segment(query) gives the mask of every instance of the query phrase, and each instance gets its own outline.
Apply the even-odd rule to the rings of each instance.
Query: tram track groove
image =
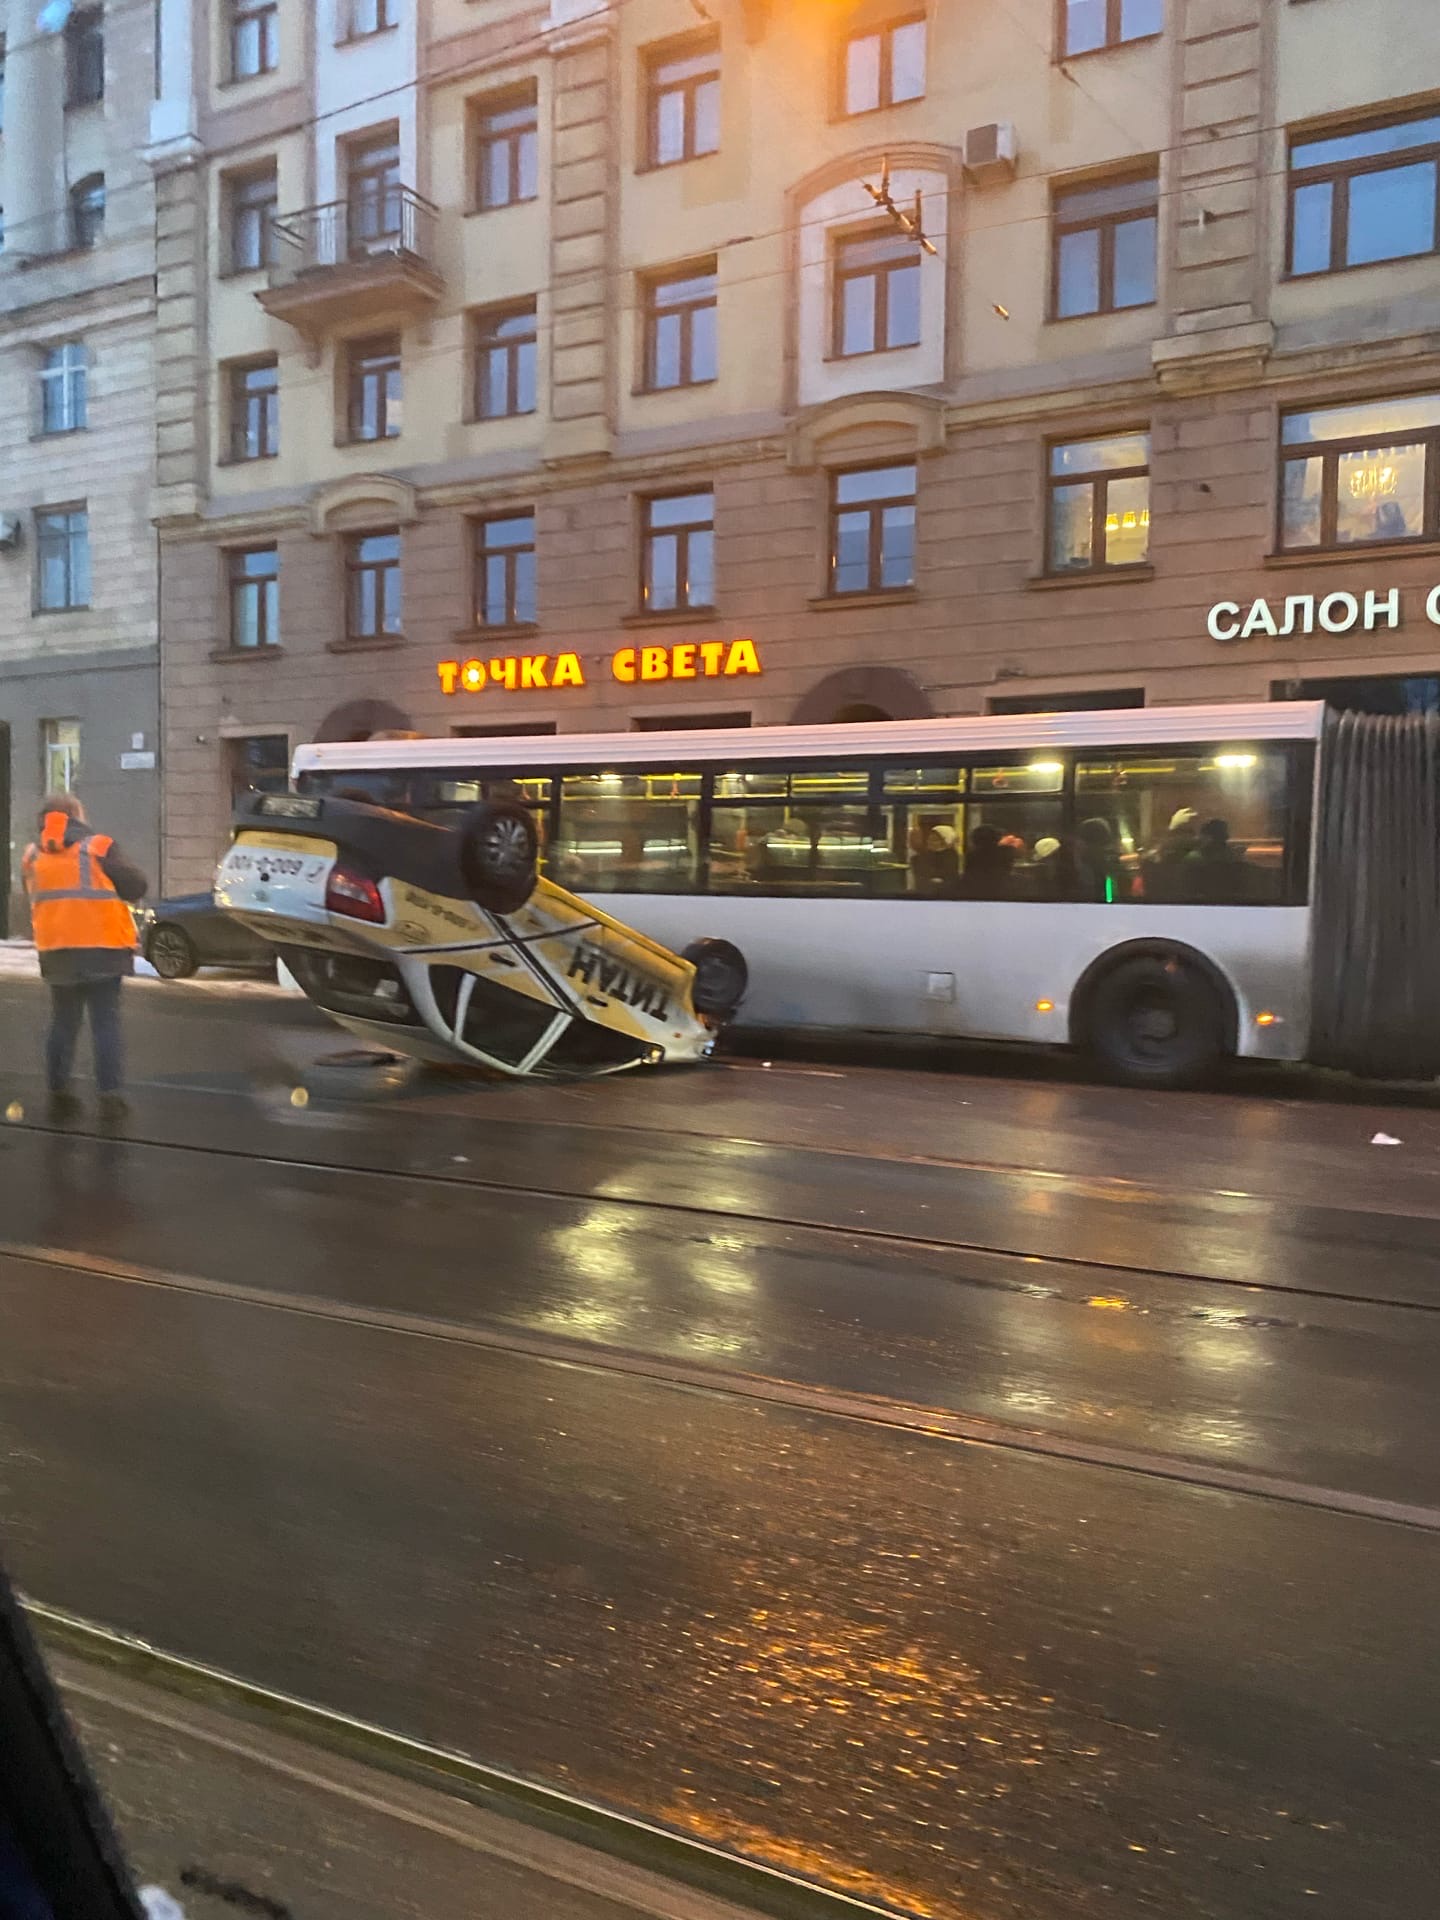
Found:
[[[541,1364],[633,1378],[668,1389],[745,1400],[918,1435],[940,1442],[1015,1452],[1184,1484],[1205,1491],[1265,1499],[1440,1534],[1440,1509],[1312,1484],[1290,1477],[1140,1449],[1111,1446],[975,1415],[753,1372],[691,1364],[616,1346],[596,1346],[556,1336],[467,1325],[437,1316],[373,1306],[360,1307],[314,1294],[299,1294],[188,1275],[132,1263],[0,1241],[0,1260],[361,1329],[516,1356]]]
[[[436,1187],[448,1191],[508,1195],[543,1204],[601,1204],[648,1213],[820,1234],[859,1243],[1014,1260],[1036,1268],[1073,1269],[1108,1276],[1120,1275],[1392,1311],[1440,1313],[1440,1288],[1434,1300],[1397,1300],[1331,1287],[1297,1286],[1268,1278],[1256,1279],[1072,1253],[1062,1256],[953,1236],[908,1233],[852,1222],[835,1222],[799,1214],[702,1204],[699,1200],[608,1192],[580,1184],[533,1185],[483,1177],[469,1158],[464,1175],[436,1169],[349,1165],[341,1162],[203,1143],[136,1138],[133,1134],[43,1125],[28,1118],[0,1127],[0,1151],[7,1133],[84,1141],[130,1152],[187,1155],[334,1178]],[[1058,1174],[1036,1176],[1056,1183],[1093,1184],[1087,1177]],[[1030,1178],[1027,1169],[1016,1168],[998,1177]],[[1170,1199],[1162,1189],[1146,1188],[1159,1202]],[[955,1276],[951,1284],[968,1284],[964,1276]],[[1196,1196],[1173,1196],[1183,1202]]]

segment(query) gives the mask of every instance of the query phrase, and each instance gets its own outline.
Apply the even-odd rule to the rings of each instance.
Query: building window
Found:
[[[284,793],[289,787],[290,740],[284,733],[233,738],[224,743],[232,805],[237,804],[247,793]]]
[[[230,272],[237,273],[257,270],[274,263],[275,243],[271,223],[278,210],[278,177],[273,162],[263,168],[230,177],[225,186]]]
[[[713,39],[698,47],[692,44],[680,51],[660,51],[649,58],[646,68],[647,121],[647,161],[651,167],[670,165],[718,151],[720,139],[720,53],[718,40]]]
[[[46,793],[74,792],[80,779],[81,729],[78,719],[46,719],[41,722],[41,773],[42,791]]]
[[[230,646],[241,651],[277,647],[280,643],[279,606],[279,554],[276,546],[268,545],[229,552],[226,559],[229,586]]]
[[[536,311],[533,301],[521,307],[490,310],[474,317],[475,387],[474,407],[476,419],[496,419],[535,413],[537,403]]]
[[[346,38],[350,40],[362,39],[396,27],[398,23],[398,0],[348,0],[346,20]]]
[[[1319,274],[1380,262],[1440,252],[1440,116],[1392,120],[1348,133],[1292,140],[1289,156],[1289,272],[1295,276]]]
[[[352,535],[345,542],[346,592],[346,637],[353,642],[401,635],[401,541],[399,532]]]
[[[713,491],[707,489],[679,495],[654,496],[643,501],[642,609],[647,612],[665,612],[683,609],[710,609],[714,604]]]
[[[280,434],[278,361],[275,355],[229,368],[230,458],[238,463],[278,456]]]
[[[644,282],[644,383],[649,390],[661,390],[713,381],[717,376],[717,269],[713,258],[687,269]]]
[[[394,242],[402,232],[402,199],[398,137],[393,130],[382,135],[350,143],[346,150],[346,166],[349,251],[362,254]]]
[[[90,248],[96,245],[103,235],[106,211],[106,192],[104,175],[96,174],[84,178],[73,187],[70,194],[72,245],[77,248]]]
[[[1164,25],[1164,0],[1060,0],[1062,16],[1062,43],[1065,56],[1084,53],[1160,34]]]
[[[481,210],[493,210],[538,197],[538,107],[536,86],[532,81],[527,87],[477,102],[473,110],[475,153],[475,204]]]
[[[836,242],[834,270],[834,355],[841,357],[863,355],[919,345],[921,337],[920,248],[911,239],[886,231],[841,238]]]
[[[82,342],[73,341],[45,351],[40,367],[40,431],[46,435],[82,430],[87,424],[88,355]]]
[[[1149,434],[1141,432],[1052,445],[1049,452],[1047,572],[1063,575],[1142,565],[1148,561],[1150,517]]]
[[[838,472],[831,479],[830,534],[830,592],[835,596],[905,589],[915,584],[916,467],[911,463]]]
[[[351,442],[376,441],[400,436],[403,424],[402,373],[400,337],[389,335],[352,342],[347,349],[348,432]]]
[[[35,513],[36,567],[36,607],[41,611],[57,611],[89,607],[91,587],[88,514],[83,505],[42,510]]]
[[[532,511],[481,520],[475,526],[475,618],[478,625],[498,627],[535,624],[537,616],[537,584],[534,518]]]
[[[1053,203],[1053,314],[1057,319],[1144,306],[1155,303],[1158,218],[1158,181],[1153,177],[1099,183],[1056,193]]]
[[[1285,414],[1282,419],[1282,467],[1280,545],[1286,549],[1338,549],[1357,545],[1440,538],[1440,393]]]
[[[278,0],[229,0],[230,75],[233,80],[240,80],[275,71],[279,62],[279,15]]]
[[[70,13],[64,29],[66,69],[66,105],[75,107],[99,103],[105,96],[104,34],[102,12],[97,6],[75,10]]]
[[[855,115],[919,99],[925,94],[926,24],[923,15],[895,21],[876,29],[852,35],[845,41],[842,96],[844,114]]]

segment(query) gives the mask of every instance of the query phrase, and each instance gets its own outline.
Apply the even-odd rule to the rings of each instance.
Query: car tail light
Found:
[[[366,922],[384,924],[386,917],[386,908],[377,883],[367,876],[342,866],[335,866],[327,883],[325,902],[328,911]]]

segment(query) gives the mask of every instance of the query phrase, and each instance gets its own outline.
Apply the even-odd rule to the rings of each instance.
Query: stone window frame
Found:
[[[221,213],[224,254],[222,278],[265,271],[276,262],[276,244],[273,223],[279,209],[279,183],[278,164],[273,158],[235,169],[221,176]],[[259,213],[260,217],[258,232],[258,258],[253,261],[241,260],[237,244],[241,216]]]
[[[404,640],[404,544],[402,528],[393,526],[350,529],[341,536],[341,557],[344,580],[343,607],[343,645],[356,647],[395,644]],[[373,629],[361,626],[357,620],[358,600],[365,592],[362,582],[373,575],[376,623]],[[388,593],[387,578],[393,572],[397,582],[398,621],[395,626],[386,626],[384,608]],[[395,541],[394,558],[367,556],[362,551],[366,542],[383,539]]]
[[[282,644],[280,606],[281,554],[278,542],[272,539],[224,549],[228,650],[241,655],[266,654],[278,650]],[[241,643],[236,637],[239,629],[236,613],[239,594],[256,588],[259,612],[256,623],[257,638],[253,646]],[[242,571],[244,564],[257,555],[274,555],[274,569],[267,575],[249,575]]]
[[[916,104],[926,98],[929,84],[930,20],[924,5],[910,7],[871,21],[854,23],[842,35],[838,44],[834,85],[834,119],[851,120],[890,108]],[[893,93],[894,35],[901,29],[915,25],[924,27],[922,88],[920,93],[897,100]],[[849,55],[853,44],[873,38],[880,40],[879,96],[874,106],[852,107],[849,101]]]
[[[246,464],[278,457],[280,450],[280,357],[274,352],[226,362],[224,369],[226,419],[225,458],[222,464]],[[248,383],[250,375],[265,372],[274,372],[274,383],[252,388]],[[251,452],[252,441],[258,450]]]
[[[1158,165],[1154,163],[1082,178],[1056,181],[1052,189],[1050,216],[1050,283],[1048,320],[1053,323],[1112,314],[1138,312],[1159,302],[1160,187]],[[1151,220],[1155,231],[1155,267],[1153,288],[1149,300],[1118,306],[1114,298],[1116,228]],[[1072,235],[1093,231],[1099,232],[1099,303],[1094,307],[1062,313],[1060,309],[1062,239]],[[1153,190],[1154,200],[1134,207],[1065,219],[1063,212],[1064,201],[1099,191],[1149,185]]]
[[[468,524],[472,565],[472,608],[476,628],[533,630],[537,624],[538,604],[538,533],[536,512],[532,505],[474,515]],[[485,538],[488,528],[524,519],[530,522],[529,544],[516,543],[486,547]],[[496,558],[502,560],[504,577],[502,619],[491,618],[488,599],[487,562]],[[535,605],[528,615],[522,613],[519,602],[517,562],[524,553],[531,556]]]
[[[1110,563],[1106,558],[1105,525],[1109,488],[1114,481],[1143,477],[1153,485],[1153,425],[1148,423],[1048,436],[1043,443],[1044,504],[1042,536],[1044,544],[1041,578],[1050,581],[1090,580],[1098,576],[1117,578],[1147,574],[1153,565],[1148,553],[1143,561]],[[1053,563],[1054,495],[1059,486],[1091,486],[1091,561],[1086,567],[1057,568]],[[1067,446],[1143,436],[1147,443],[1146,463],[1119,468],[1098,467],[1071,474],[1054,474],[1052,462],[1056,450]],[[1147,493],[1147,514],[1151,512]]]
[[[641,613],[661,621],[697,613],[714,613],[718,597],[716,561],[716,503],[714,482],[706,481],[691,485],[667,487],[643,492],[638,497],[639,533],[638,607]],[[676,544],[675,574],[676,596],[673,605],[658,607],[654,604],[655,542],[673,536]],[[696,534],[709,535],[711,596],[708,600],[691,600],[691,541]],[[665,525],[656,525],[653,510],[664,503],[695,499],[703,495],[709,498],[709,517]]]
[[[720,91],[723,85],[722,43],[718,26],[652,44],[642,50],[641,85],[642,111],[638,117],[641,143],[638,171],[656,171],[719,153],[723,138]],[[674,94],[682,96],[682,127],[681,152],[670,157],[661,157],[660,102]],[[702,147],[697,145],[697,97],[701,89],[712,84],[717,89],[715,145]],[[664,69],[709,57],[712,61],[711,69],[680,76],[668,85],[663,82]]]
[[[279,70],[281,43],[278,0],[226,0],[226,69],[229,83],[238,83],[261,78]],[[248,39],[253,39],[256,59],[254,65],[246,64],[242,53]]]
[[[539,198],[540,155],[538,78],[533,77],[476,97],[466,103],[470,153],[467,174],[470,185],[470,207],[474,212],[492,212],[532,202]],[[493,199],[487,196],[487,157],[492,147],[503,145],[507,151],[507,176],[511,188],[506,199]],[[495,128],[488,123],[506,119],[524,112],[530,115],[527,123]],[[527,146],[532,187],[530,193],[517,190],[526,173]]]
[[[403,430],[403,343],[401,334],[397,331],[361,336],[345,341],[343,351],[344,445],[377,445],[398,438]],[[367,405],[367,390],[373,382],[375,386],[376,433],[363,431]],[[392,400],[392,380],[396,387]]]
[[[646,394],[671,392],[714,383],[718,378],[718,257],[713,253],[676,265],[646,270],[640,275],[641,349],[638,391]],[[670,315],[678,316],[680,334],[678,357],[680,376],[676,381],[661,383],[657,378],[660,321]],[[715,371],[695,375],[695,314],[703,311],[715,314]],[[665,302],[659,298],[663,289],[706,279],[711,283],[708,297],[693,297]]]

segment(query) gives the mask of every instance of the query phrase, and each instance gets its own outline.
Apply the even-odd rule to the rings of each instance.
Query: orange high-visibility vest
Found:
[[[40,844],[27,849],[22,867],[31,905],[32,927],[39,952],[67,949],[133,949],[137,944],[134,918],[100,863],[113,844],[108,836],[93,835],[67,846],[63,841],[71,817],[55,811],[44,818]]]

